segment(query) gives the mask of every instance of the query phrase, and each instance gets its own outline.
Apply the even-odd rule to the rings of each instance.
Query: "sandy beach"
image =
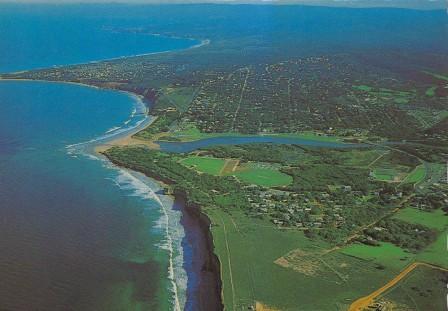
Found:
[[[94,148],[95,152],[100,153],[102,153],[111,148],[115,146],[143,146],[147,147],[151,149],[160,149],[160,146],[153,141],[146,141],[142,140],[132,137],[135,133],[131,133],[127,135],[127,136],[113,140],[104,144],[98,145],[98,146]]]

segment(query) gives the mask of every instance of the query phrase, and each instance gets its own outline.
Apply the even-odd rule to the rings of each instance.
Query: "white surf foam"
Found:
[[[138,197],[145,200],[155,201],[159,205],[161,216],[155,223],[155,227],[162,230],[164,237],[164,241],[158,245],[161,249],[166,250],[168,255],[168,277],[170,284],[170,290],[172,294],[172,306],[174,311],[181,311],[186,302],[187,278],[186,272],[183,266],[184,258],[183,254],[182,241],[185,235],[184,228],[180,225],[181,212],[172,209],[173,203],[172,199],[168,196],[155,194],[161,189],[160,185],[142,174],[119,168],[115,166],[104,157],[99,156],[92,151],[95,146],[106,143],[111,140],[115,139],[126,133],[139,130],[152,122],[154,119],[146,115],[147,109],[143,102],[141,97],[137,96],[131,95],[135,100],[136,105],[132,111],[129,119],[125,123],[129,127],[116,127],[109,130],[103,135],[85,142],[68,145],[66,147],[66,152],[73,157],[80,155],[84,156],[92,160],[100,160],[104,166],[117,172],[116,178],[110,178],[115,185],[132,196]],[[141,117],[136,113],[144,114],[144,118],[132,124],[128,124]]]
[[[160,196],[155,193],[161,188],[153,184],[149,184],[148,179],[141,174],[122,169],[118,169],[119,173],[115,180],[115,184],[123,190],[128,191],[130,196],[135,196],[145,200],[149,200],[157,202],[160,208],[161,217],[157,222],[157,227],[161,228],[164,235],[164,242],[158,245],[160,248],[168,252],[168,277],[170,282],[173,301],[173,309],[176,311],[181,311],[186,301],[186,296],[187,276],[183,266],[183,254],[181,242],[185,234],[183,228],[180,224],[181,213],[172,209],[173,201],[164,196]]]
[[[134,100],[134,106],[129,118],[124,125],[129,125],[124,127],[120,126],[113,127],[108,130],[104,134],[100,136],[81,143],[71,144],[66,146],[66,152],[70,155],[79,154],[83,154],[87,153],[88,147],[93,147],[114,139],[133,131],[137,131],[143,128],[147,124],[149,124],[155,119],[147,115],[147,108],[143,101],[143,98],[134,94],[124,92]],[[143,116],[143,118],[139,115],[137,115],[137,112]],[[133,124],[129,124],[133,121],[137,121]]]
[[[106,131],[106,134],[113,132],[121,128],[122,127],[112,127],[112,128]]]

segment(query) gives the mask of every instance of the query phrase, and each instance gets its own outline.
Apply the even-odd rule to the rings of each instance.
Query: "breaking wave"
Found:
[[[160,185],[142,174],[125,169],[116,167],[104,157],[101,156],[94,152],[94,148],[97,146],[138,131],[151,123],[153,119],[145,114],[142,120],[141,113],[137,114],[138,110],[147,109],[139,97],[133,96],[136,100],[136,106],[133,110],[128,120],[124,122],[124,127],[114,127],[108,130],[105,134],[85,142],[65,146],[67,154],[73,157],[82,156],[92,160],[101,161],[106,168],[114,170],[117,174],[112,178],[107,178],[128,195],[152,202],[156,202],[160,210],[160,217],[155,223],[154,228],[163,233],[163,240],[156,246],[166,251],[168,256],[168,277],[172,299],[172,306],[174,311],[181,311],[186,302],[187,280],[187,274],[183,266],[184,261],[182,243],[185,234],[183,226],[180,224],[181,212],[173,209],[172,207],[174,203],[170,196],[156,194],[162,190]],[[153,206],[153,204],[148,204],[148,206]]]
[[[156,226],[163,234],[164,238],[158,246],[162,249],[167,251],[168,255],[168,277],[170,284],[170,289],[172,296],[173,309],[176,311],[181,311],[186,301],[186,296],[187,276],[183,266],[183,252],[181,243],[185,234],[183,228],[180,224],[181,213],[172,209],[173,202],[168,196],[156,194],[162,189],[144,175],[124,169],[118,169],[118,175],[113,182],[121,189],[129,193],[128,195],[138,197],[144,200],[155,201],[160,208],[161,216],[156,222]]]

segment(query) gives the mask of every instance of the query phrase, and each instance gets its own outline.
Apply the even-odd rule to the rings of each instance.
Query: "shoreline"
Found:
[[[198,276],[197,287],[192,290],[187,284],[186,293],[186,306],[193,306],[195,310],[223,310],[222,297],[222,284],[219,259],[214,252],[213,238],[210,229],[210,219],[201,210],[199,206],[192,206],[187,203],[187,198],[186,194],[176,193],[169,193],[175,203],[178,206],[181,213],[181,224],[185,231],[185,235],[184,240],[194,240],[195,244],[193,248],[193,264],[191,268]],[[141,105],[145,108],[145,117],[141,123],[121,133],[113,132],[108,136],[100,136],[89,141],[69,146],[66,148],[81,146],[87,147],[86,153],[98,156],[118,168],[124,168],[109,160],[103,153],[108,149],[117,146],[144,146],[154,149],[159,149],[158,145],[152,142],[139,140],[131,137],[136,133],[147,127],[157,119],[149,114],[149,103],[145,103],[142,96],[131,92],[117,89],[105,88],[78,82],[54,81],[31,79],[5,79],[0,77],[0,81],[23,82],[54,83],[60,83],[92,88],[101,90],[121,92],[132,98],[136,106]],[[144,175],[152,179],[164,189],[168,189],[173,182],[162,178],[156,175]],[[185,225],[186,222],[195,223],[197,227]],[[194,232],[195,228],[200,234],[195,237]],[[126,168],[124,169],[139,173],[140,172]],[[187,276],[189,272],[184,266]],[[187,264],[183,258],[183,265]],[[196,241],[199,237],[200,241]]]
[[[201,310],[205,311],[224,310],[222,299],[221,265],[218,257],[214,251],[214,243],[212,234],[210,230],[211,225],[211,221],[207,215],[202,211],[200,206],[188,203],[188,199],[187,194],[179,191],[170,192],[171,185],[175,184],[175,182],[167,178],[158,175],[154,173],[143,173],[121,165],[109,159],[105,154],[101,153],[101,156],[107,158],[110,163],[119,168],[139,173],[155,181],[173,197],[175,203],[173,207],[177,205],[181,212],[181,223],[185,231],[185,240],[191,238],[195,242],[193,254],[193,263],[192,268],[196,267],[195,272],[199,274],[199,280],[197,290],[192,292],[187,285],[186,310]],[[199,237],[200,241],[194,235],[194,228],[200,233]],[[188,276],[188,269],[186,271]]]
[[[151,141],[145,141],[134,138],[132,136],[150,125],[158,118],[149,114],[149,103],[146,103],[143,96],[132,92],[113,88],[107,88],[81,82],[63,81],[55,81],[34,79],[22,78],[2,78],[0,75],[0,82],[4,81],[7,82],[26,82],[49,83],[55,83],[72,85],[86,87],[101,90],[119,92],[131,97],[136,103],[140,103],[145,108],[144,115],[145,113],[145,118],[143,122],[144,126],[140,126],[138,125],[130,129],[124,133],[120,133],[110,132],[110,140],[107,136],[101,139],[101,135],[93,140],[99,139],[102,141],[94,144],[94,141],[83,142],[74,145],[81,145],[90,143],[95,145],[93,149],[96,154],[100,154],[110,148],[116,146],[145,146],[154,149],[160,149],[159,145]],[[115,136],[122,136],[120,137],[113,137]],[[102,134],[106,135],[107,133]]]
[[[135,58],[149,56],[153,55],[173,53],[187,51],[191,49],[199,48],[205,46],[209,45],[212,41],[209,39],[201,39],[201,40],[193,38],[172,37],[170,38],[178,39],[194,41],[198,41],[199,43],[185,48],[168,50],[164,51],[146,53],[134,54],[125,56],[121,56],[103,59],[97,60],[93,60],[84,62],[65,64],[48,66],[46,67],[38,67],[30,69],[21,70],[4,72],[0,72],[0,80],[2,74],[18,74],[33,71],[38,71],[42,70],[55,69],[67,67],[78,66],[83,65],[96,64],[104,62],[111,62],[125,59],[130,58]]]
[[[181,219],[180,224],[183,228],[185,232],[184,240],[193,239],[195,243],[193,254],[193,261],[190,269],[199,274],[199,278],[196,291],[192,291],[187,282],[186,294],[186,303],[185,308],[190,305],[194,307],[194,310],[202,310],[207,311],[224,309],[222,301],[222,284],[219,258],[214,252],[213,238],[210,230],[211,222],[207,215],[202,212],[200,207],[188,204],[187,195],[175,192],[167,194],[173,198],[174,205],[170,208],[174,209],[178,206],[181,213]],[[152,149],[158,149],[161,147],[154,142],[141,140],[131,137],[136,133],[151,125],[157,118],[149,115],[149,108],[143,101],[143,97],[134,93],[126,91],[117,90],[135,98],[146,107],[145,118],[143,122],[144,126],[140,127],[139,125],[126,131],[122,137],[114,137],[118,133],[112,133],[112,137],[104,139],[104,141],[88,143],[86,144],[93,144],[93,153],[97,156],[99,156],[118,168],[123,168],[138,173],[143,173],[116,164],[103,154],[105,151],[113,147],[136,146],[145,146]],[[163,178],[154,174],[142,174],[145,176],[153,180],[160,185],[162,189],[168,190],[173,181]],[[202,233],[195,238],[193,232],[195,228],[185,224],[189,221],[196,222],[198,231]],[[183,267],[187,275],[187,281],[190,281],[189,274],[189,269],[185,268],[186,261],[183,257]],[[72,82],[72,84],[84,86],[84,84]],[[97,86],[91,86],[100,89],[105,89]]]
[[[175,192],[167,194],[173,198],[174,205],[170,207],[175,210],[177,206],[181,213],[181,218],[180,225],[183,227],[185,235],[183,239],[182,244],[187,240],[194,241],[194,245],[192,253],[193,260],[190,267],[186,267],[187,263],[184,256],[182,266],[187,276],[187,287],[185,293],[186,299],[184,308],[189,310],[188,306],[194,310],[202,310],[207,311],[224,309],[222,301],[222,284],[219,258],[214,252],[213,238],[210,230],[211,222],[207,215],[202,212],[200,206],[193,206],[188,203],[187,194]],[[130,146],[145,146],[152,149],[158,149],[161,147],[152,141],[144,141],[131,137],[136,133],[151,125],[157,118],[149,115],[149,109],[143,101],[143,97],[127,91],[121,91],[136,99],[146,107],[145,118],[143,122],[144,126],[137,126],[126,131],[122,137],[114,137],[118,133],[112,133],[112,137],[104,139],[103,141],[88,143],[94,145],[91,151],[97,156],[99,156],[118,168],[122,168],[141,174],[141,172],[117,165],[106,156],[104,154],[105,151],[115,146],[119,147]],[[153,180],[164,190],[168,190],[173,181],[159,177],[155,174],[142,174]],[[192,272],[198,274],[197,288],[191,288],[188,283]],[[200,234],[195,236],[194,232],[196,228]],[[84,85],[81,83],[75,83],[73,84]],[[191,226],[192,221],[195,225]],[[190,225],[186,225],[189,221]]]
[[[181,216],[180,224],[185,231],[184,240],[191,238],[194,240],[192,270],[198,272],[197,288],[191,289],[187,283],[186,293],[186,303],[184,307],[193,306],[195,310],[223,310],[222,295],[222,285],[219,260],[214,251],[213,239],[210,229],[211,222],[205,214],[200,211],[200,207],[188,206],[186,194],[172,193],[173,201],[180,206]],[[155,150],[161,148],[154,142],[142,141],[132,137],[136,133],[144,129],[158,118],[149,114],[151,103],[139,94],[129,91],[80,82],[47,80],[23,78],[6,78],[1,75],[14,73],[0,73],[0,81],[21,82],[58,83],[87,87],[101,90],[121,92],[134,99],[135,105],[144,107],[144,113],[145,117],[142,122],[122,132],[116,132],[106,133],[89,141],[68,146],[66,148],[82,146],[87,147],[86,153],[104,159],[118,168],[123,168],[108,159],[103,152],[114,146],[141,145]],[[55,66],[56,68],[111,61],[121,59],[166,53],[173,53],[177,50],[166,51],[127,56],[78,64]],[[164,180],[155,176],[149,176],[145,175],[159,184],[161,188],[166,189],[172,182],[168,180]],[[184,225],[189,220],[197,223],[197,229],[200,234],[194,237],[193,230]],[[206,39],[195,45],[178,51],[184,51],[208,45],[211,41]],[[185,258],[183,258],[183,268],[188,275],[189,271],[185,267]],[[17,71],[16,73],[41,70],[37,68],[32,70]],[[130,171],[140,173],[134,170]],[[175,204],[171,208],[175,208]]]

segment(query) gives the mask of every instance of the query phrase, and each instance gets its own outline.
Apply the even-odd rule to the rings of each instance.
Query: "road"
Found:
[[[366,309],[373,303],[375,298],[376,298],[386,291],[393,287],[411,272],[419,266],[426,266],[431,268],[440,270],[448,272],[448,269],[426,263],[420,262],[415,262],[407,267],[402,271],[394,278],[382,287],[378,289],[369,295],[361,298],[353,302],[350,306],[349,311],[361,311]]]

